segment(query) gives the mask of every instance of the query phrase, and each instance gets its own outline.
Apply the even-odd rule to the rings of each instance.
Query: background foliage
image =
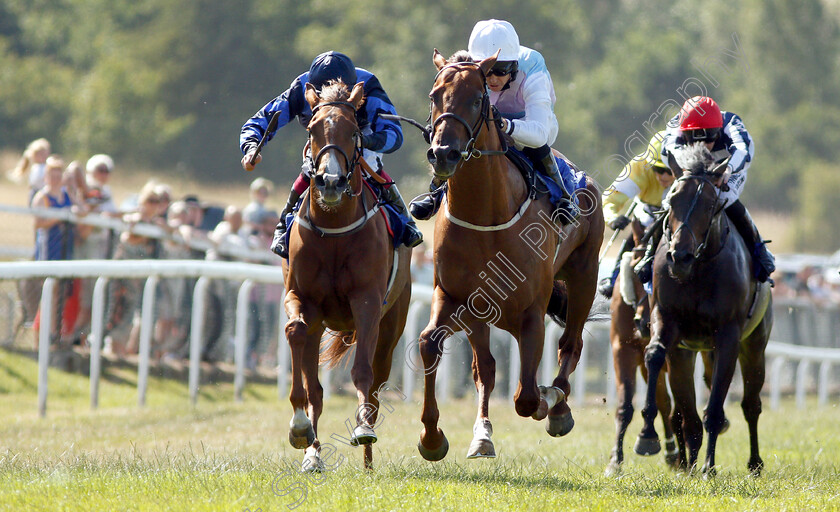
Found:
[[[401,114],[422,120],[428,113],[427,95],[434,72],[430,54],[435,46],[448,55],[465,46],[474,21],[491,17],[508,19],[516,26],[523,44],[542,51],[553,74],[561,132],[554,146],[588,169],[605,186],[677,108],[685,95],[699,92],[701,86],[725,108],[741,115],[758,146],[744,201],[752,208],[795,213],[801,232],[797,237],[798,249],[832,250],[840,246],[840,231],[820,219],[840,217],[834,163],[840,151],[839,1],[835,0],[746,0],[736,3],[713,0],[700,4],[686,0],[596,0],[591,2],[519,0],[451,1],[370,0],[364,4],[318,0],[297,3],[290,0],[219,2],[204,0],[3,0],[0,4],[0,147],[18,150],[42,135],[53,141],[55,150],[73,158],[106,151],[123,163],[215,181],[250,179],[239,169],[238,132],[245,119],[288,86],[319,51],[340,49],[379,77]],[[304,130],[290,125],[268,146],[261,173],[281,182],[291,181],[298,171]],[[390,157],[389,171],[399,179],[425,180],[426,168],[422,137],[406,126],[406,143],[398,158]]]

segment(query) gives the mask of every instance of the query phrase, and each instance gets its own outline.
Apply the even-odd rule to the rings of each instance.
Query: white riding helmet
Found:
[[[501,50],[497,61],[518,61],[520,44],[518,36],[513,26],[508,21],[493,19],[479,21],[474,27],[470,36],[468,46],[468,52],[474,60],[479,61],[495,55],[497,50]]]

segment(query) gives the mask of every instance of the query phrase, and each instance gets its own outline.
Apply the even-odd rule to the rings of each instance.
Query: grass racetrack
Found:
[[[556,439],[545,434],[543,423],[517,417],[511,402],[491,401],[496,460],[465,460],[475,414],[474,399],[457,400],[441,406],[441,424],[452,446],[443,462],[431,463],[422,460],[415,446],[421,429],[419,391],[404,403],[396,394],[388,393],[393,411],[383,410],[374,451],[374,471],[362,470],[361,452],[329,436],[348,437],[344,421],[354,416],[355,402],[346,396],[328,399],[319,429],[322,442],[334,445],[333,471],[309,476],[292,473],[290,466],[301,461],[303,453],[290,447],[287,436],[291,409],[286,399],[278,400],[276,387],[249,384],[242,404],[232,402],[232,384],[203,386],[197,407],[190,407],[186,384],[152,377],[145,409],[136,407],[136,374],[109,373],[100,385],[100,409],[90,411],[88,378],[50,369],[48,413],[44,420],[37,417],[37,367],[35,361],[0,348],[0,510],[189,510],[266,511],[287,510],[299,503],[299,510],[589,510],[840,510],[840,414],[834,397],[830,406],[817,408],[815,398],[807,410],[798,410],[787,400],[779,411],[764,410],[758,427],[765,470],[759,479],[747,473],[748,443],[746,426],[737,403],[726,409],[733,427],[720,439],[717,454],[718,476],[710,480],[671,472],[660,455],[643,459],[631,451],[642,420],[637,412],[626,439],[624,472],[617,479],[602,476],[613,441],[613,411],[604,405],[573,407],[577,425],[567,437]]]

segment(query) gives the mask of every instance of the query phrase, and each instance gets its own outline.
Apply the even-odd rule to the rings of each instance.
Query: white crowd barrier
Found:
[[[198,278],[193,291],[192,321],[189,370],[189,394],[191,403],[196,403],[198,396],[202,331],[206,292],[210,279],[241,280],[237,297],[234,344],[234,400],[241,400],[245,382],[245,358],[250,290],[255,283],[283,283],[280,267],[246,263],[216,262],[197,260],[79,260],[73,261],[28,262],[0,263],[0,280],[13,280],[40,277],[45,279],[41,303],[41,319],[38,350],[39,371],[38,386],[38,409],[41,416],[46,415],[50,340],[49,331],[53,314],[51,297],[58,278],[97,278],[93,291],[90,345],[90,395],[92,409],[98,406],[99,386],[107,281],[113,278],[146,278],[142,305],[138,369],[138,405],[145,406],[154,320],[155,290],[160,278]],[[831,366],[840,363],[840,349],[808,347],[771,342],[767,348],[768,369],[766,387],[769,391],[771,409],[779,408],[786,363],[796,362],[795,394],[797,407],[804,407],[809,385],[811,365],[818,365],[817,393],[819,405],[826,405],[831,389]],[[571,400],[581,405],[587,395],[587,378],[606,376],[603,396],[609,406],[615,405],[615,379],[608,342],[608,322],[587,324],[583,349],[578,367],[572,376]],[[428,321],[427,308],[432,300],[432,287],[415,283],[402,345],[406,350],[401,374],[404,394],[412,396],[423,372],[416,341]],[[537,373],[542,384],[550,384],[557,372],[557,341],[562,333],[562,328],[552,323],[547,327],[542,361]],[[452,363],[451,347],[460,341],[449,339],[438,369],[437,397],[444,402],[451,396],[454,375],[472,370],[465,367],[455,367]],[[515,391],[519,373],[519,349],[510,335],[493,328],[493,335],[506,337],[508,344],[507,389],[497,393],[511,398]],[[290,366],[289,346],[280,328],[277,347],[277,389],[279,398],[284,399],[287,392]],[[326,396],[330,389],[330,372],[322,370],[322,379]],[[595,348],[608,356],[591,362],[590,353]],[[699,390],[702,385],[702,364],[695,375]],[[286,322],[281,308],[280,326]]]

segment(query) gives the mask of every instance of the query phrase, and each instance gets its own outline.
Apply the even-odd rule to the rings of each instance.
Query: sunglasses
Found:
[[[717,140],[720,134],[720,128],[712,128],[704,129],[700,129],[688,130],[683,132],[685,138],[688,143],[699,142],[713,142]]]
[[[518,61],[502,61],[496,63],[491,69],[488,73],[488,76],[496,76],[500,77],[505,76],[510,74],[518,69]]]
[[[658,166],[653,166],[653,170],[656,174],[663,175],[671,175],[671,173],[670,169]]]

